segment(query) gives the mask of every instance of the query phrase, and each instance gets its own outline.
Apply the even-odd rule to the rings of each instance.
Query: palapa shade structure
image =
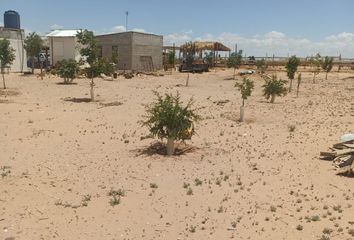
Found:
[[[217,42],[206,41],[202,42],[197,41],[192,43],[187,43],[181,46],[180,47],[181,51],[187,51],[191,49],[193,47],[196,52],[207,51],[205,50],[214,51],[231,51],[231,49],[222,44],[223,43]]]

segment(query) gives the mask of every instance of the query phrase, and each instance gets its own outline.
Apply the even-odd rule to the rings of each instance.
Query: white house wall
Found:
[[[11,46],[15,51],[15,58],[13,63],[10,67],[9,71],[12,72],[23,72],[28,71],[27,64],[27,56],[26,52],[24,48],[24,40],[23,42],[24,37],[24,33],[21,29],[21,31],[16,31],[9,29],[0,28],[0,39],[4,39],[5,38],[9,40]]]
[[[59,61],[66,59],[66,60],[70,59],[74,59],[78,61],[79,61],[81,57],[79,52],[80,50],[75,37],[51,37],[49,41],[50,41],[51,50],[50,51],[52,55],[52,61],[54,65]]]
[[[28,71],[27,64],[27,55],[25,49],[24,51],[23,42],[24,41],[12,39],[9,39],[11,46],[15,51],[15,59],[13,63],[10,67],[10,72],[24,72]]]

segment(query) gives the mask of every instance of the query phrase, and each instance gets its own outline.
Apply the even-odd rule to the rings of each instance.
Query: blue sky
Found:
[[[28,30],[38,32],[43,34],[49,32],[51,28],[61,28],[66,29],[87,28],[96,32],[100,33],[124,30],[125,20],[125,11],[129,10],[129,29],[149,32],[164,35],[166,44],[174,42],[178,44],[191,40],[217,40],[224,41],[226,45],[233,45],[236,41],[243,48],[251,54],[257,54],[274,53],[283,55],[288,52],[303,55],[308,55],[320,50],[329,54],[341,54],[354,57],[354,50],[351,51],[351,42],[354,38],[354,0],[348,0],[263,0],[241,1],[236,0],[202,1],[181,0],[177,1],[159,0],[127,0],[123,1],[115,0],[63,0],[59,1],[49,0],[0,0],[0,13],[10,9],[18,11],[21,15],[22,27]],[[333,43],[339,45],[332,48]]]

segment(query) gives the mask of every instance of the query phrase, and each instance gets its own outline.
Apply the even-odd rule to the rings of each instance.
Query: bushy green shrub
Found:
[[[287,75],[290,80],[289,92],[291,92],[292,88],[292,84],[295,77],[295,73],[297,72],[298,67],[300,63],[300,59],[298,58],[294,55],[295,56],[290,57],[287,62],[285,68],[286,66],[287,74]]]
[[[64,84],[68,84],[72,83],[76,76],[79,70],[79,65],[74,59],[71,59],[67,60],[63,60],[59,62],[58,61],[56,73],[62,78],[64,79]]]
[[[271,98],[270,102],[273,103],[274,103],[276,95],[277,96],[285,96],[287,92],[287,88],[285,87],[286,81],[280,79],[278,80],[276,75],[273,75],[272,79],[265,79],[266,82],[263,86],[263,93],[267,100],[270,98]]]
[[[161,139],[168,139],[167,150],[168,155],[172,155],[174,152],[174,140],[186,140],[191,138],[195,133],[194,127],[194,123],[200,119],[200,117],[196,112],[196,110],[192,108],[193,102],[192,98],[188,102],[184,107],[182,103],[178,92],[176,96],[169,94],[161,95],[155,92],[156,97],[156,101],[146,107],[147,115],[145,116],[146,120],[141,124],[148,127],[152,135],[156,136]]]

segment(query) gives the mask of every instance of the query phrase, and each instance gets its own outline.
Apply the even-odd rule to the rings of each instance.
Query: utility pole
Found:
[[[126,16],[126,31],[128,31],[128,18],[129,12],[127,11],[125,12]]]

